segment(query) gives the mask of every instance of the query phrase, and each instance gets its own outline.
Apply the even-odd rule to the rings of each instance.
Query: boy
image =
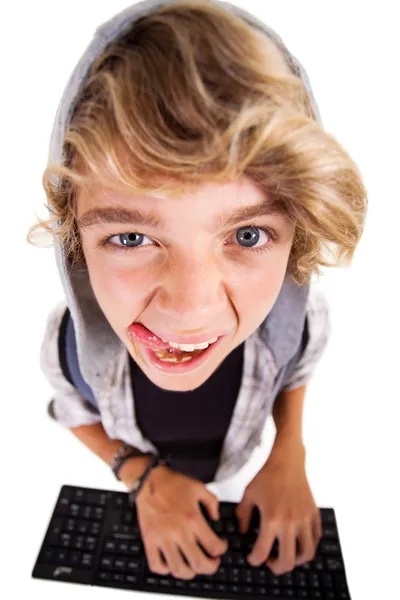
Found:
[[[312,559],[321,536],[321,520],[305,474],[305,451],[301,434],[301,414],[306,385],[328,341],[328,309],[323,295],[310,287],[311,275],[329,263],[323,252],[333,244],[338,251],[334,265],[351,258],[363,231],[367,196],[356,165],[334,138],[324,131],[306,72],[274,32],[251,15],[225,2],[169,2],[136,3],[100,26],[68,82],[56,116],[44,184],[53,217],[41,225],[54,236],[57,262],[67,301],[51,312],[42,346],[41,365],[55,391],[49,413],[109,465],[133,495],[150,570],[186,579],[216,572],[228,544],[212,531],[198,504],[203,502],[211,518],[218,519],[218,500],[204,484],[231,476],[243,466],[260,440],[267,416],[272,413],[277,431],[273,449],[267,461],[247,487],[236,512],[243,532],[247,529],[254,506],[260,512],[260,533],[248,559],[251,565],[267,564],[275,574],[282,574]],[[275,537],[279,540],[279,557],[268,559]]]

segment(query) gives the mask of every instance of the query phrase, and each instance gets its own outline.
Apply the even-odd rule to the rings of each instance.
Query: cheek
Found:
[[[271,260],[265,262],[263,266],[257,268],[244,270],[240,273],[236,273],[234,278],[231,281],[231,296],[238,312],[242,317],[247,315],[247,320],[258,322],[263,319],[272,307],[275,301],[278,296],[283,283],[286,272],[286,261],[277,261]]]
[[[124,269],[116,267],[115,262],[112,264],[104,258],[95,261],[87,260],[91,284],[96,297],[101,307],[107,316],[113,313],[120,314],[121,318],[126,320],[127,312],[131,317],[135,308],[147,294],[146,290],[151,288],[154,283],[154,277],[152,274],[152,269],[145,268],[137,269]]]

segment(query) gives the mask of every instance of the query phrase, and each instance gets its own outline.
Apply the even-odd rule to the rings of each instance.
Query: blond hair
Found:
[[[362,233],[367,206],[366,192],[357,166],[335,138],[320,126],[303,82],[290,68],[274,42],[242,19],[213,4],[202,1],[190,1],[165,6],[135,21],[130,30],[109,44],[92,66],[81,90],[63,141],[63,164],[48,164],[42,177],[52,217],[38,222],[30,228],[27,239],[34,244],[32,235],[39,228],[57,237],[72,261],[84,260],[76,218],[76,190],[95,183],[124,192],[177,195],[205,182],[225,183],[246,176],[297,224],[287,270],[297,284],[307,283],[313,274],[320,274],[320,266],[349,265]],[[327,261],[326,250],[333,256],[333,261]]]

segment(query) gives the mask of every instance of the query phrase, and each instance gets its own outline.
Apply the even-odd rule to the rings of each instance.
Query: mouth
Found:
[[[190,372],[195,370],[205,363],[219,345],[225,336],[220,336],[215,343],[210,344],[206,349],[197,349],[193,351],[185,351],[177,349],[171,347],[167,349],[157,350],[153,350],[139,343],[143,352],[146,362],[163,372],[177,374]]]

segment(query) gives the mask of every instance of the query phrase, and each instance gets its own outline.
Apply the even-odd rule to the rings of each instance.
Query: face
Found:
[[[205,382],[231,352],[256,330],[269,313],[280,291],[285,275],[295,227],[283,213],[271,213],[271,202],[250,180],[223,184],[207,183],[179,197],[127,195],[99,188],[77,194],[77,210],[78,224],[92,288],[100,306],[111,326],[128,350],[132,358],[154,384],[165,390],[182,391],[193,390]],[[185,362],[185,371],[171,368],[163,370],[149,357],[143,345],[131,339],[127,330],[133,322],[140,323],[163,340],[178,341],[194,338],[200,342],[218,336],[217,342],[209,347],[202,360],[189,367],[190,361]]]

